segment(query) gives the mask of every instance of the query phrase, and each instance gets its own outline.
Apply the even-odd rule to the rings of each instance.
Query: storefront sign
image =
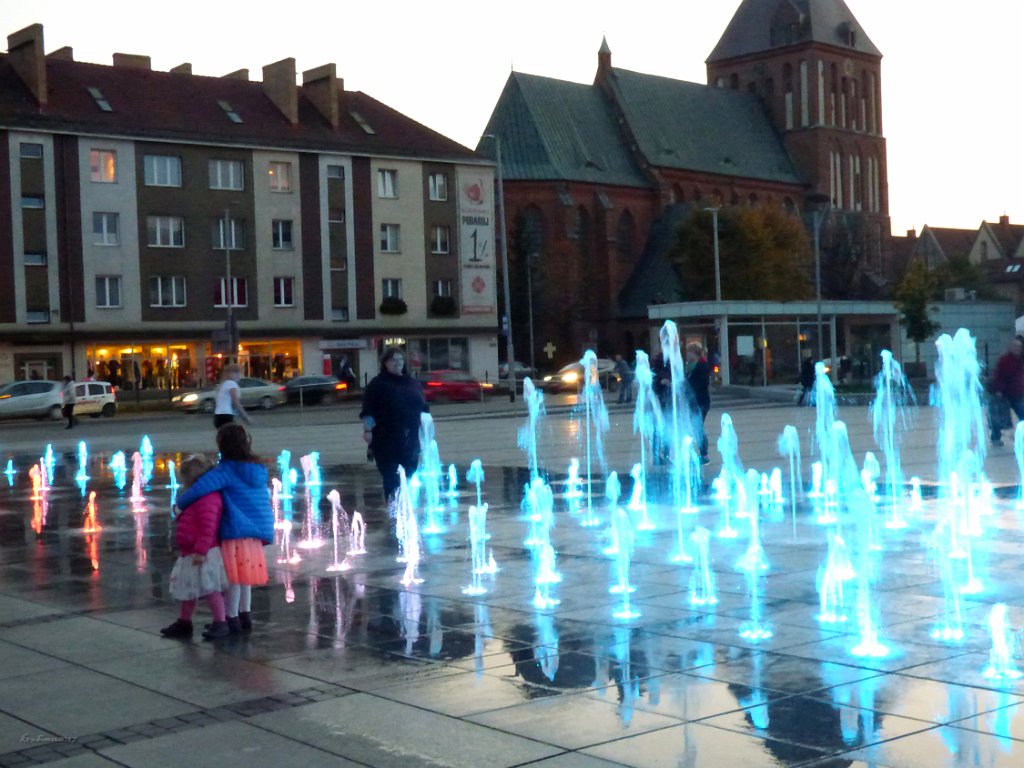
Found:
[[[494,225],[493,176],[489,169],[461,170],[458,175],[459,201],[459,218],[462,314],[493,314],[495,310],[495,267],[494,246],[495,236]]]
[[[323,350],[352,349],[364,349],[368,347],[365,339],[332,339],[330,340],[323,340],[318,343],[318,349]]]

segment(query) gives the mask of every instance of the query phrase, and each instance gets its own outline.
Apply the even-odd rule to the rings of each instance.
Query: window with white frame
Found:
[[[117,179],[116,158],[116,151],[104,149],[94,149],[90,151],[90,171],[91,181],[101,183],[116,183]]]
[[[276,250],[293,250],[292,220],[272,220],[272,247]]]
[[[96,245],[107,246],[114,246],[119,245],[119,214],[114,212],[93,212],[93,233],[94,237],[93,242]]]
[[[273,282],[274,302],[274,307],[294,307],[294,277],[275,277]]]
[[[23,195],[21,198],[21,204],[23,209],[45,209],[45,200],[43,195]]]
[[[208,165],[209,171],[209,188],[217,190],[244,190],[244,169],[242,161],[230,160],[210,160]]]
[[[269,168],[268,172],[269,180],[269,187],[271,192],[291,192],[291,162],[269,162]]]
[[[144,182],[146,186],[182,187],[182,171],[181,158],[176,156],[150,155],[144,155]]]
[[[43,144],[35,143],[22,142],[20,145],[20,159],[43,159]]]
[[[434,296],[441,297],[452,297],[452,281],[449,279],[441,279],[434,281],[433,286]]]
[[[232,307],[247,307],[247,279],[240,277],[232,277],[230,281],[230,295]],[[221,277],[218,281],[215,293],[215,307],[227,307],[227,297],[225,290],[227,283],[227,278]]]
[[[449,254],[449,244],[450,228],[445,225],[437,225],[432,227],[430,248],[432,254]]]
[[[97,276],[95,280],[96,292],[96,304],[97,308],[121,308],[121,276],[114,276],[106,275],[104,276]]]
[[[26,310],[26,322],[29,324],[46,324],[50,322],[50,312],[46,310]]]
[[[157,307],[186,307],[186,281],[184,276],[150,276],[150,306]]]
[[[378,169],[378,196],[381,198],[398,198],[398,183],[397,170],[391,169]]]
[[[46,251],[38,250],[25,251],[23,262],[25,266],[46,266],[48,262],[48,257]]]
[[[344,166],[340,165],[335,165],[327,165],[326,173],[328,179],[344,180],[345,176],[344,170]]]
[[[345,210],[341,208],[328,208],[328,224],[345,224]]]
[[[179,248],[184,247],[184,221],[182,217],[168,216],[147,216],[147,244],[152,247],[168,247]]]
[[[428,189],[429,199],[433,201],[448,201],[448,181],[447,174],[443,173],[431,173],[428,178]]]
[[[402,280],[394,278],[384,278],[382,281],[382,292],[383,298],[389,298],[402,299]]]
[[[223,249],[240,250],[246,248],[246,228],[244,219],[231,218],[227,219],[217,218],[212,221],[211,234],[211,244],[214,249],[225,250]]]
[[[387,253],[396,253],[400,252],[400,225],[396,224],[380,224],[380,247],[382,252]]]

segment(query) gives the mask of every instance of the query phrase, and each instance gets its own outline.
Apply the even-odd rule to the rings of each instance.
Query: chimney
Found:
[[[36,23],[8,36],[8,58],[12,67],[40,106],[47,105],[47,84],[44,54],[43,25]]]
[[[1005,214],[999,217],[999,225],[1002,227],[1008,227],[1010,224],[1009,215]]]
[[[906,233],[907,239],[912,241],[917,239],[916,229],[909,229]]]
[[[47,54],[47,58],[49,59],[65,61],[74,61],[73,48],[69,46],[64,46]]]
[[[336,67],[334,62],[303,72],[303,91],[307,97],[334,129],[339,125],[340,100],[339,82],[336,76]]]
[[[192,63],[185,62],[170,69],[169,72],[171,73],[192,75]]]
[[[151,70],[151,57],[143,55],[120,53],[114,53],[112,58],[113,66],[117,67],[134,69]]]
[[[249,79],[249,72],[248,68],[242,68],[222,76],[226,79],[232,79],[248,81]]]
[[[296,80],[296,62],[294,58],[287,58],[263,67],[263,85],[266,95],[283,114],[290,124],[294,125],[298,124],[298,107],[297,98],[298,90]]]

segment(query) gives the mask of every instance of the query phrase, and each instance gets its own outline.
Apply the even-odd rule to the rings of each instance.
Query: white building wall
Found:
[[[375,306],[379,306],[383,297],[382,281],[387,278],[402,279],[402,297],[409,309],[404,315],[378,315],[379,324],[391,328],[399,329],[423,325],[426,319],[428,302],[426,287],[426,257],[422,165],[417,162],[378,158],[371,161],[373,214],[375,292]],[[387,223],[400,225],[400,253],[382,253],[380,246],[380,226]],[[398,198],[381,198],[378,194],[378,172],[381,168],[397,170],[398,182]]]
[[[79,142],[79,165],[85,309],[85,321],[89,330],[124,329],[127,325],[141,323],[141,309],[147,289],[142,286],[139,265],[139,242],[135,148],[133,142],[83,137]],[[93,148],[116,151],[116,183],[91,182],[90,152]],[[96,278],[99,274],[121,276],[121,307],[117,309],[97,308]],[[96,245],[93,230],[93,212],[118,213],[118,246]]]
[[[255,277],[256,285],[249,288],[256,292],[259,310],[258,315],[260,323],[271,323],[275,326],[292,327],[301,325],[303,318],[303,281],[302,268],[299,157],[296,153],[253,151],[253,164],[255,221],[250,235],[256,250],[257,273]],[[289,163],[291,167],[291,192],[271,191],[269,169],[271,161]],[[295,306],[288,308],[274,306],[273,283],[275,277],[294,277],[293,294]],[[292,220],[292,250],[274,250],[273,245],[273,220]]]

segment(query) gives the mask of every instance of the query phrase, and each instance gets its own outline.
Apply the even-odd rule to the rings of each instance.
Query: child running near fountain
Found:
[[[179,514],[175,522],[175,537],[179,555],[171,573],[169,587],[170,594],[181,603],[179,618],[160,632],[167,638],[191,638],[193,634],[192,617],[199,597],[205,597],[213,615],[214,626],[226,628],[225,605],[222,591],[229,586],[223,559],[218,543],[218,531],[222,514],[222,500],[219,493],[214,492],[201,496]],[[213,464],[206,456],[192,454],[181,464],[180,473],[186,487],[191,486],[205,473],[213,468]]]
[[[215,622],[204,633],[204,639],[215,639],[252,630],[251,607],[251,588],[267,584],[267,568],[263,546],[274,543],[274,521],[269,492],[267,470],[251,449],[251,439],[243,425],[228,422],[217,431],[217,444],[222,459],[215,467],[198,479],[194,485],[178,497],[178,505],[184,509],[205,495],[219,491],[222,495],[224,507],[219,528],[221,547],[229,585],[224,594],[226,602],[226,625],[222,627]]]

